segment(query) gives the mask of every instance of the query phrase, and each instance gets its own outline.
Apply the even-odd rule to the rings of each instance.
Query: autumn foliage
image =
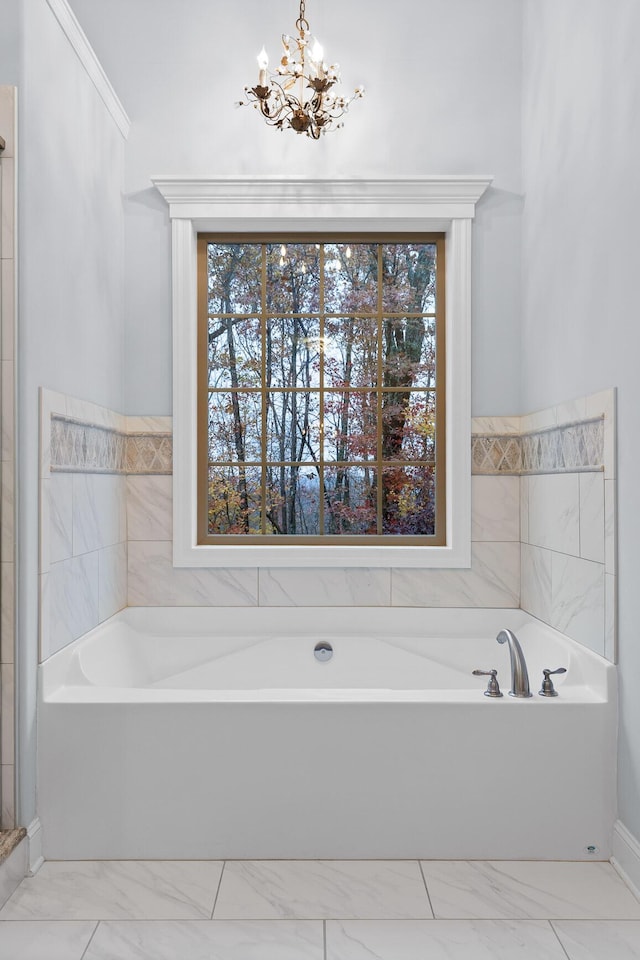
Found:
[[[436,392],[436,244],[431,242],[292,242],[207,242],[208,382],[208,528],[211,535],[310,536],[319,537],[430,536],[435,526]]]

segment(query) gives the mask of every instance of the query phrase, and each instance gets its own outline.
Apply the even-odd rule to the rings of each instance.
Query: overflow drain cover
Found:
[[[314,648],[314,655],[318,661],[324,662],[330,660],[333,655],[333,649],[330,643],[326,641],[319,641]]]

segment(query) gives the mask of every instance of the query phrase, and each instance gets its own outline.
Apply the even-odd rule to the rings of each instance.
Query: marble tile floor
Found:
[[[25,879],[0,911],[0,960],[640,960],[640,903],[608,862],[484,861],[154,861],[46,862],[35,877]]]

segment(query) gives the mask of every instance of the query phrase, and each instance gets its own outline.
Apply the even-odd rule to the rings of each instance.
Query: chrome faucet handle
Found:
[[[562,667],[555,670],[543,669],[544,678],[542,683],[542,687],[539,692],[539,695],[547,697],[557,697],[558,694],[554,687],[553,682],[550,678],[552,675],[559,674],[563,674],[567,672],[566,668]]]
[[[484,692],[484,696],[495,698],[503,697],[503,693],[500,690],[497,678],[497,670],[493,669],[486,671],[476,669],[471,672],[475,676],[489,676],[490,678],[487,688]]]

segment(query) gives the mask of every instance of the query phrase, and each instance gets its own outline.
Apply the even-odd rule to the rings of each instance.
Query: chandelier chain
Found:
[[[301,37],[304,37],[305,32],[309,32],[310,26],[306,18],[305,0],[300,0],[299,17],[296,22],[296,25],[300,33]]]

